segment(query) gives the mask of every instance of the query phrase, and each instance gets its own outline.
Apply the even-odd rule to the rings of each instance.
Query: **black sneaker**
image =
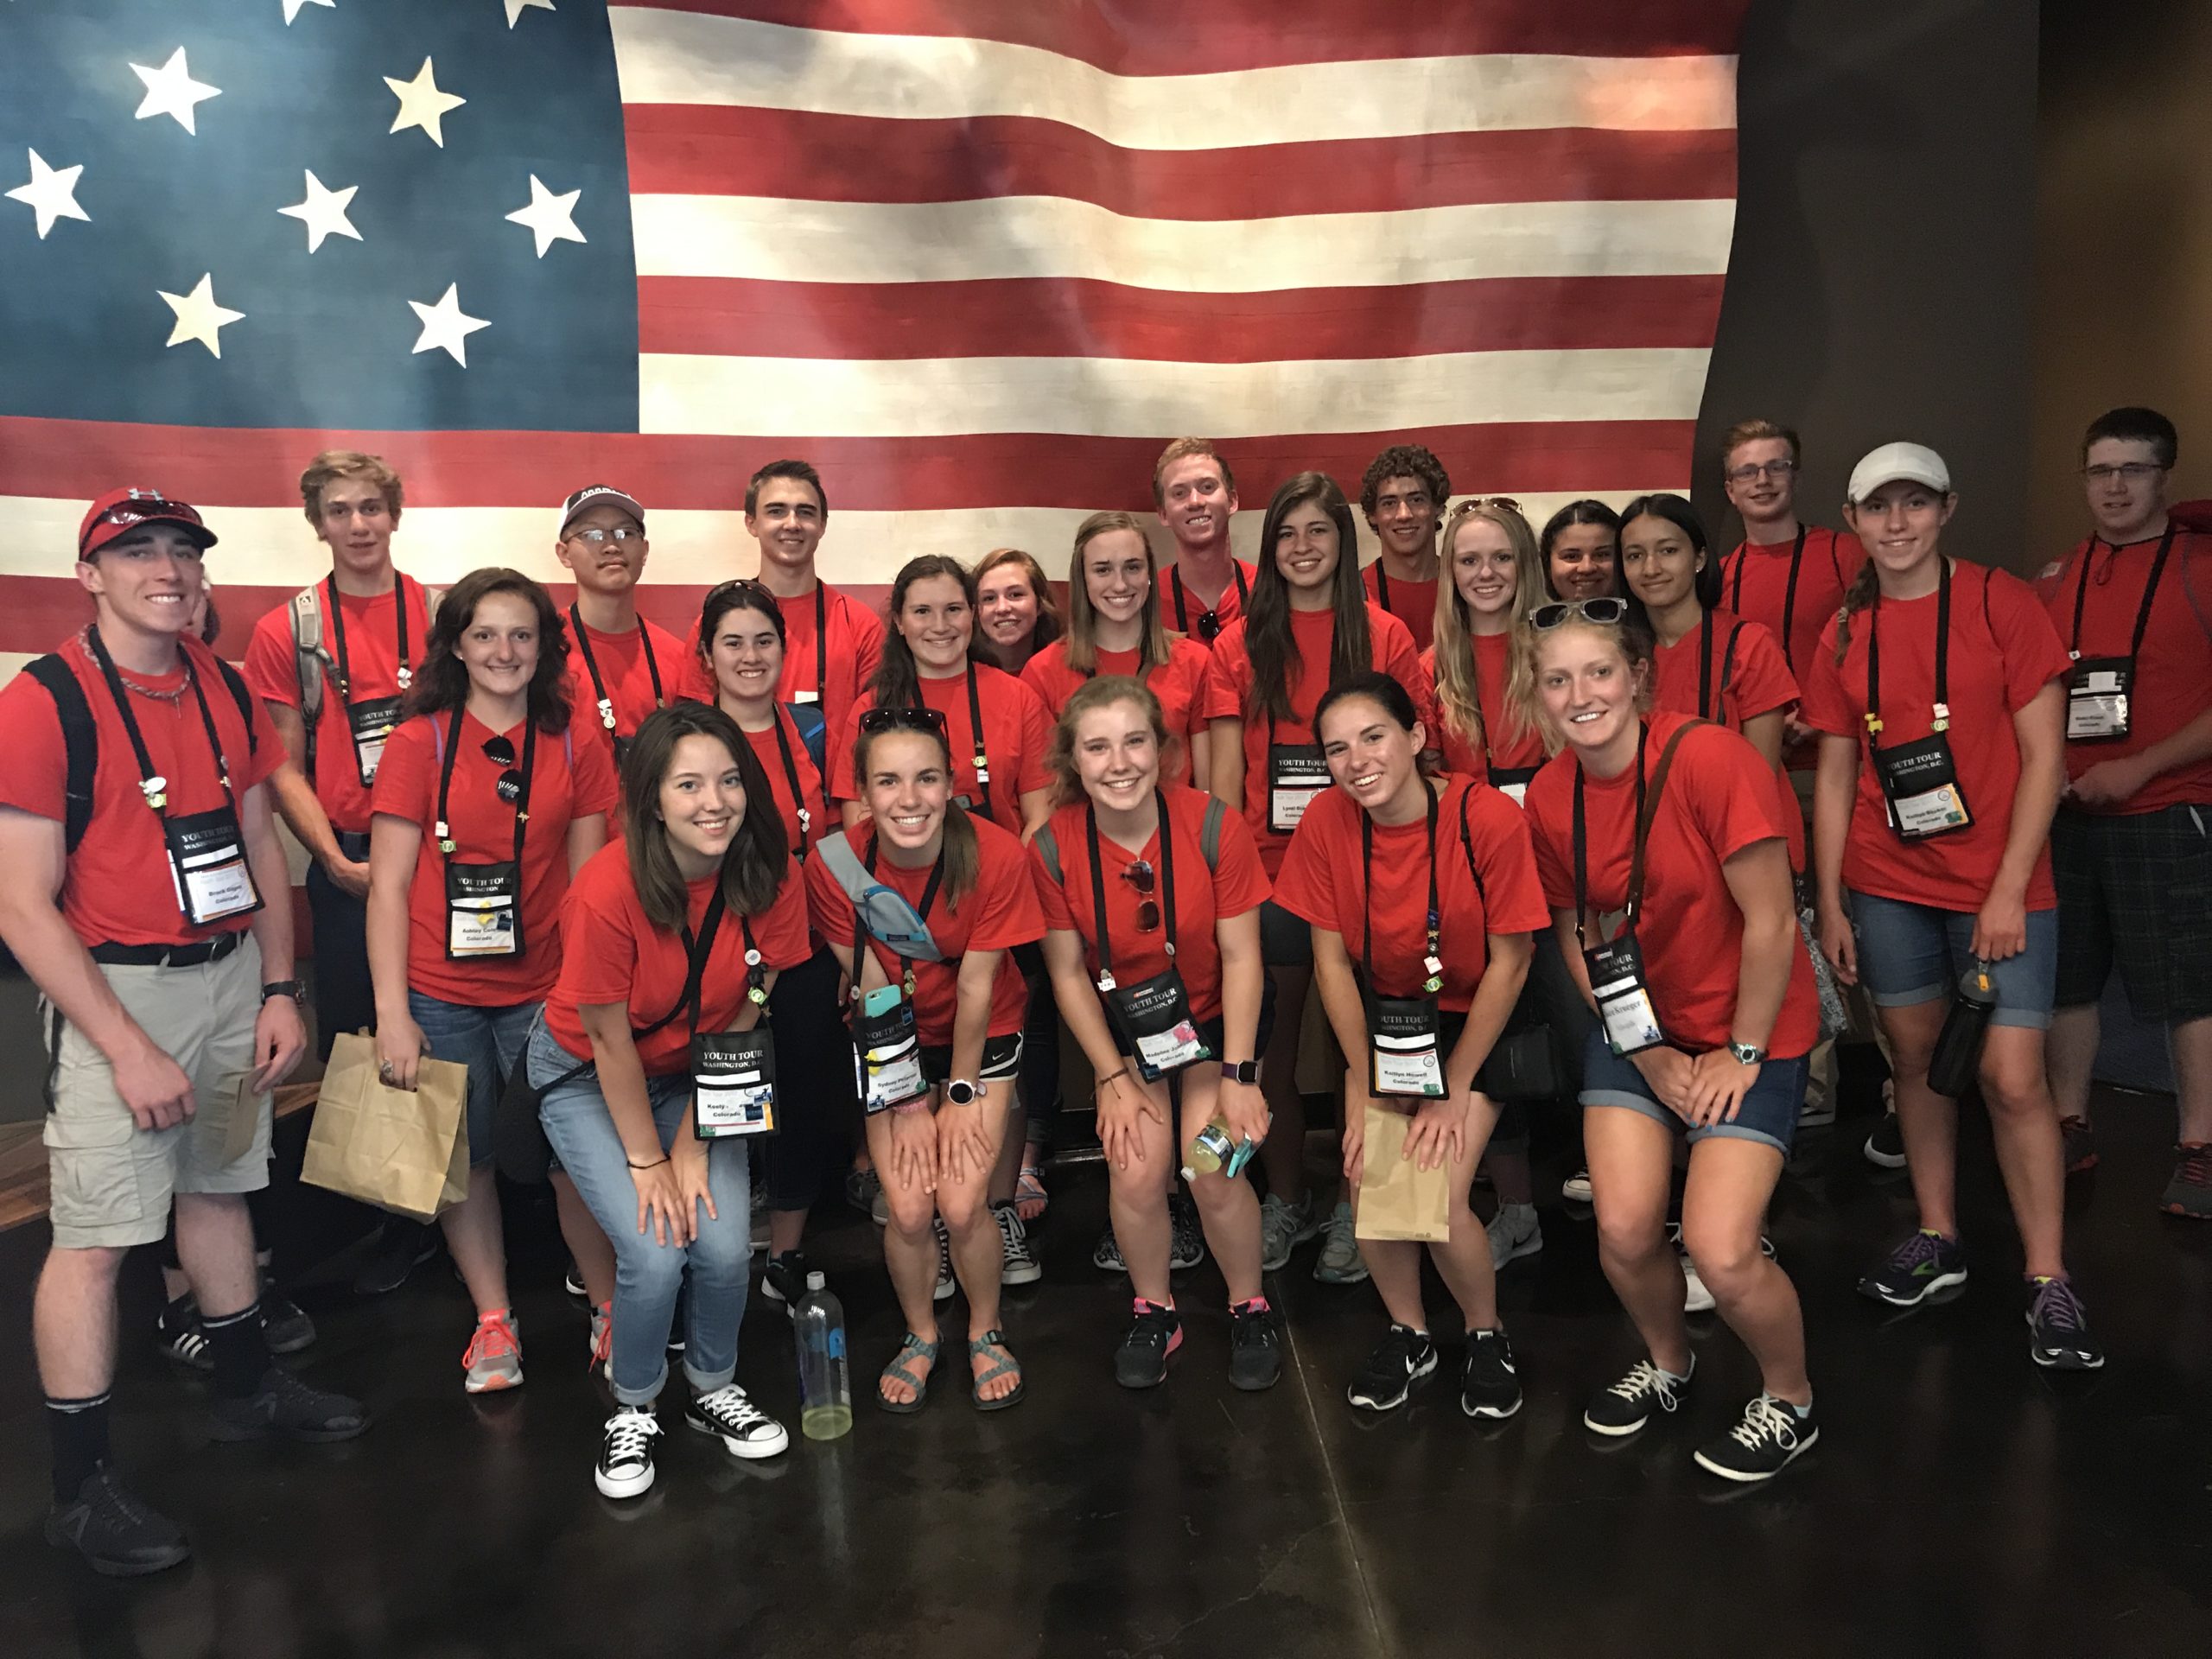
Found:
[[[1881,1264],[1860,1279],[1858,1287],[1863,1294],[1897,1306],[1914,1306],[1933,1293],[1966,1282],[1968,1276],[1962,1248],[1955,1240],[1923,1228],[1902,1243]]]
[[[2086,1313],[2067,1278],[2044,1278],[2031,1281],[2036,1294],[2026,1317],[2031,1329],[2031,1357],[2037,1364],[2048,1368],[2076,1370],[2101,1369],[2106,1362],[2103,1351],[2086,1328]]]
[[[1194,1203],[1178,1193],[1170,1198],[1171,1245],[1170,1265],[1172,1270],[1185,1270],[1202,1264],[1206,1255],[1202,1225]]]
[[[429,1261],[439,1247],[436,1228],[402,1217],[387,1217],[376,1244],[358,1271],[352,1287],[358,1295],[380,1295],[397,1290],[416,1268]]]
[[[1694,1452],[1694,1461],[1706,1471],[1729,1480],[1750,1484],[1771,1478],[1818,1440],[1819,1428],[1810,1409],[1802,1414],[1789,1403],[1763,1393],[1750,1401],[1738,1424],[1722,1437]]]
[[[362,1403],[343,1395],[311,1388],[282,1367],[272,1366],[264,1375],[258,1393],[244,1399],[218,1399],[212,1404],[212,1433],[215,1440],[241,1441],[277,1436],[308,1442],[342,1441],[358,1436],[368,1427],[368,1414]]]
[[[1173,1308],[1165,1307],[1140,1297],[1135,1300],[1133,1322],[1115,1355],[1115,1373],[1117,1382],[1125,1389],[1140,1389],[1156,1387],[1166,1379],[1168,1357],[1181,1345],[1183,1336],[1179,1315]]]
[[[662,1432],[652,1406],[619,1406],[604,1424],[602,1445],[594,1471],[594,1484],[601,1494],[612,1499],[639,1497],[652,1488],[655,1477],[653,1443]]]
[[[588,1313],[591,1310],[588,1287],[582,1279],[580,1268],[572,1257],[568,1262],[563,1281],[563,1292],[569,1299],[579,1310]]]
[[[160,1351],[177,1363],[202,1372],[212,1372],[213,1367],[213,1351],[193,1294],[188,1291],[167,1305],[157,1317],[156,1330],[156,1345]]]
[[[1897,1116],[1892,1110],[1883,1116],[1868,1136],[1863,1149],[1866,1160],[1879,1167],[1889,1169],[1906,1167],[1907,1160]]]
[[[138,1499],[112,1472],[101,1465],[83,1483],[73,1503],[54,1505],[45,1521],[45,1534],[51,1545],[77,1550],[94,1572],[111,1577],[133,1577],[154,1573],[184,1561],[191,1553],[188,1541],[176,1525]]]
[[[788,1317],[796,1318],[796,1305],[805,1293],[808,1269],[803,1250],[795,1249],[771,1256],[761,1271],[761,1294],[765,1300],[781,1306]]]
[[[1281,1317],[1263,1297],[1230,1306],[1230,1382],[1238,1390],[1258,1391],[1272,1388],[1279,1381],[1281,1370]]]
[[[1414,1383],[1434,1371],[1438,1360],[1437,1349],[1429,1334],[1393,1323],[1347,1391],[1347,1398],[1353,1407],[1377,1412],[1392,1410],[1404,1404]]]
[[[696,1431],[718,1437],[733,1457],[748,1460],[766,1459],[784,1452],[790,1445],[789,1431],[752,1402],[744,1389],[734,1382],[685,1402],[684,1423]]]
[[[1468,1331],[1460,1401],[1462,1413],[1471,1418],[1506,1419],[1522,1408],[1522,1395],[1508,1338],[1502,1327]]]
[[[1583,1423],[1592,1432],[1612,1437],[1628,1436],[1644,1427],[1655,1408],[1671,1414],[1677,1409],[1689,1377],[1670,1376],[1646,1359],[1638,1361],[1618,1382],[1599,1393],[1586,1411]]]
[[[271,1355],[289,1356],[311,1346],[316,1339],[317,1331],[310,1317],[281,1290],[272,1274],[265,1270],[262,1273],[259,1303],[266,1344]]]

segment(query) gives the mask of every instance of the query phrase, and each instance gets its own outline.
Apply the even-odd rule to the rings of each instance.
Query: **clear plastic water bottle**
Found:
[[[1256,1148],[1249,1139],[1232,1141],[1225,1122],[1217,1117],[1210,1122],[1193,1140],[1182,1173],[1186,1180],[1198,1174],[1223,1171],[1232,1179],[1238,1175]]]
[[[811,1440],[826,1440],[839,1439],[851,1431],[853,1414],[845,1324],[840,1301],[826,1289],[825,1275],[820,1271],[809,1272],[806,1292],[795,1312],[794,1324],[800,1374],[802,1434]]]

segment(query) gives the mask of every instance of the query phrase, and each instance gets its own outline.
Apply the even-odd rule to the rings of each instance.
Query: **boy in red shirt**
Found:
[[[1450,493],[1449,478],[1442,463],[1427,447],[1394,444],[1377,455],[1368,467],[1362,485],[1361,505],[1367,524],[1379,538],[1380,556],[1362,572],[1364,589],[1376,605],[1405,623],[1418,651],[1428,651],[1433,642],[1439,577],[1437,534]]]

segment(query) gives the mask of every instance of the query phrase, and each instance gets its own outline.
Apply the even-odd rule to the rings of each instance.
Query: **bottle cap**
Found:
[[[818,1270],[810,1270],[808,1274],[807,1287],[810,1291],[821,1290],[826,1287],[826,1277],[824,1272]]]

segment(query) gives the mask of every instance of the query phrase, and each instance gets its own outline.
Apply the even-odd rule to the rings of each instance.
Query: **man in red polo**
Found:
[[[1175,558],[1162,579],[1162,614],[1166,626],[1211,648],[1226,625],[1242,614],[1255,575],[1255,567],[1232,556],[1230,528],[1238,504],[1233,474],[1210,440],[1182,436],[1167,444],[1155,465],[1154,485],[1158,516],[1175,542]]]
[[[351,1439],[367,1424],[359,1402],[308,1388],[270,1361],[260,1317],[253,1237],[243,1195],[267,1183],[270,1088],[293,1069],[305,1045],[292,954],[289,879],[266,787],[285,753],[259,702],[191,632],[212,535],[195,510],[153,489],[120,489],[95,500],[81,525],[76,575],[94,601],[94,623],[0,691],[0,936],[38,987],[48,1052],[51,1243],[33,1303],[34,1337],[55,1465],[47,1536],[109,1575],[150,1573],[184,1560],[189,1548],[176,1526],[135,1497],[107,1464],[117,1274],[130,1248],[161,1239],[174,1205],[179,1251],[200,1308],[213,1360],[212,1432],[216,1439]]]

